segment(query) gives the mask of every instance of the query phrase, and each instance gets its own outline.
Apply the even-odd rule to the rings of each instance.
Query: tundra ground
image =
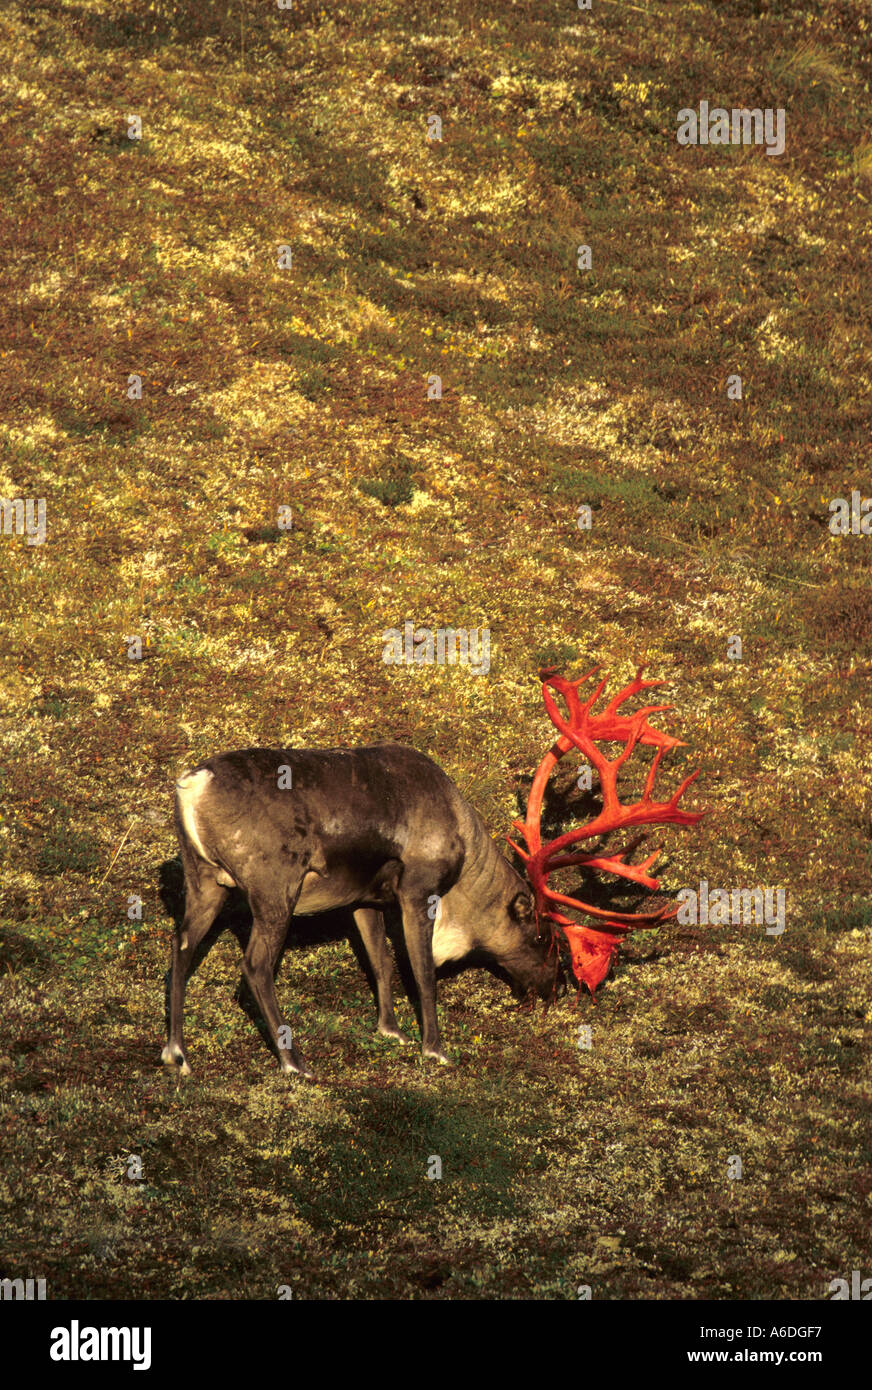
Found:
[[[47,1278],[49,1297],[295,1298],[573,1298],[582,1284],[597,1298],[815,1298],[869,1263],[872,781],[870,536],[831,534],[829,501],[868,493],[872,334],[869,317],[871,20],[863,2],[618,5],[458,3],[426,13],[408,3],[201,6],[169,0],[46,4],[10,0],[0,17],[4,48],[0,221],[13,252],[0,299],[0,496],[47,500],[46,543],[0,535],[2,734],[0,746],[0,1276]],[[234,995],[240,951],[226,935],[188,989],[189,1080],[159,1066],[171,921],[159,897],[160,867],[172,858],[171,783],[200,757],[233,746],[407,741],[435,757],[500,835],[550,737],[534,672],[549,661],[574,674],[599,661],[617,682],[643,661],[677,705],[661,722],[688,741],[660,781],[702,764],[689,805],[711,810],[695,831],[666,831],[663,886],[786,887],[787,929],[672,925],[631,940],[598,996],[527,1015],[489,974],[465,972],[440,984],[440,1020],[453,1072],[378,1038],[367,984],[347,944],[304,942],[287,953],[278,991],[318,1085],[285,1080]],[[700,101],[786,109],[787,149],[679,147],[675,114]],[[491,670],[383,665],[382,633],[409,620],[426,627],[490,628]],[[643,785],[642,754],[626,767],[625,789]],[[429,115],[441,116],[443,141],[427,142]],[[578,245],[592,247],[592,270],[577,270]]]

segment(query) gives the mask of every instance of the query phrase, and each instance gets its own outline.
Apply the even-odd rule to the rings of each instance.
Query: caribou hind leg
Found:
[[[173,934],[170,997],[170,1023],[168,1039],[162,1051],[162,1061],[168,1065],[178,1064],[182,1075],[189,1075],[191,1071],[184,1049],[184,1005],[187,982],[193,972],[196,951],[211,927],[227,897],[228,889],[207,872],[185,872],[185,910],[182,924]]]

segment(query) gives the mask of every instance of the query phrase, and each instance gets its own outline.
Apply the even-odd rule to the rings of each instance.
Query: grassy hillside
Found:
[[[869,493],[872,14],[864,0],[574,6],[573,0],[433,7],[381,0],[361,5],[11,0],[2,9],[0,215],[8,256],[0,299],[0,497],[46,499],[46,543],[0,535],[0,962],[0,1275],[47,1277],[50,1297],[274,1298],[283,1284],[297,1297],[573,1297],[582,1283],[598,1298],[816,1298],[867,1258],[870,1209],[871,536],[831,534],[829,501]],[[617,683],[643,662],[677,706],[662,725],[687,740],[663,782],[702,764],[689,805],[710,813],[692,832],[666,831],[665,892],[689,885],[787,888],[787,930],[672,925],[631,940],[598,996],[527,1015],[487,973],[466,971],[440,984],[440,1019],[456,1070],[432,1069],[375,1035],[371,994],[347,943],[301,940],[287,953],[278,993],[320,1084],[284,1081],[251,1020],[233,1002],[240,950],[226,934],[188,989],[189,1081],[159,1067],[171,919],[160,897],[161,867],[173,858],[172,779],[208,753],[253,744],[406,741],[435,757],[500,835],[550,739],[535,672],[545,662],[577,675],[598,661]],[[675,115],[699,104],[785,108],[787,148],[679,146]],[[382,633],[404,624],[491,629],[491,670],[384,665]],[[647,759],[637,755],[623,785],[641,787]]]

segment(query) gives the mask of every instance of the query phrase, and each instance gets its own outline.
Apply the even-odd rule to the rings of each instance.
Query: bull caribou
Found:
[[[675,913],[668,905],[647,913],[616,913],[549,888],[549,875],[567,867],[585,866],[656,891],[660,883],[649,874],[656,852],[637,865],[629,859],[644,835],[616,849],[577,848],[582,841],[599,841],[609,832],[651,823],[694,824],[703,814],[681,810],[678,802],[699,771],[688,776],[666,802],[651,799],[662,755],[681,742],[649,725],[649,716],[671,705],[648,705],[626,716],[620,709],[631,696],[663,683],[641,680],[641,672],[598,713],[593,711],[606,680],[582,703],[578,690],[597,670],[571,682],[549,668],[540,672],[546,710],[559,735],[533,778],[525,819],[515,823],[526,845],[512,844],[527,867],[526,881],[501,853],[478,813],[432,759],[411,747],[390,743],[354,748],[260,748],[217,754],[185,773],[176,782],[175,821],[185,879],[185,912],[172,941],[169,1036],[161,1060],[190,1073],[183,1040],[184,998],[196,951],[234,887],[246,894],[254,921],[241,965],[284,1071],[312,1078],[278,1006],[273,980],[292,918],[346,908],[353,916],[377,983],[379,1033],[407,1042],[395,1019],[384,913],[390,905],[400,909],[403,937],[420,999],[422,1055],[446,1064],[435,1013],[435,969],[479,951],[502,968],[519,994],[549,1000],[563,985],[559,948],[568,944],[575,978],[593,992],[605,976],[619,942],[635,927],[656,925]],[[602,810],[586,824],[543,844],[540,825],[543,793],[554,766],[574,748],[599,774]],[[657,748],[640,800],[623,804],[618,794],[617,774],[639,743]],[[599,745],[614,741],[625,747],[610,760]],[[593,920],[585,925],[565,915],[570,908]],[[561,714],[553,693],[565,700],[566,715]]]

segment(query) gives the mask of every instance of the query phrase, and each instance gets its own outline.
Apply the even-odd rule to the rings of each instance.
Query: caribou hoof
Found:
[[[161,1059],[164,1065],[171,1066],[178,1066],[179,1074],[186,1076],[191,1075],[191,1070],[183,1050],[178,1044],[168,1042],[162,1050]]]
[[[304,1080],[315,1081],[315,1075],[301,1058],[298,1058],[296,1063],[289,1061],[282,1061],[282,1072],[288,1076],[297,1076]]]
[[[384,1037],[393,1039],[402,1044],[407,1045],[412,1043],[412,1039],[402,1030],[396,1025],[385,1025],[379,1024],[377,1030],[378,1034]]]
[[[441,1050],[435,1049],[425,1049],[421,1052],[424,1059],[431,1059],[438,1062],[443,1065],[450,1067],[454,1065],[448,1057]]]

